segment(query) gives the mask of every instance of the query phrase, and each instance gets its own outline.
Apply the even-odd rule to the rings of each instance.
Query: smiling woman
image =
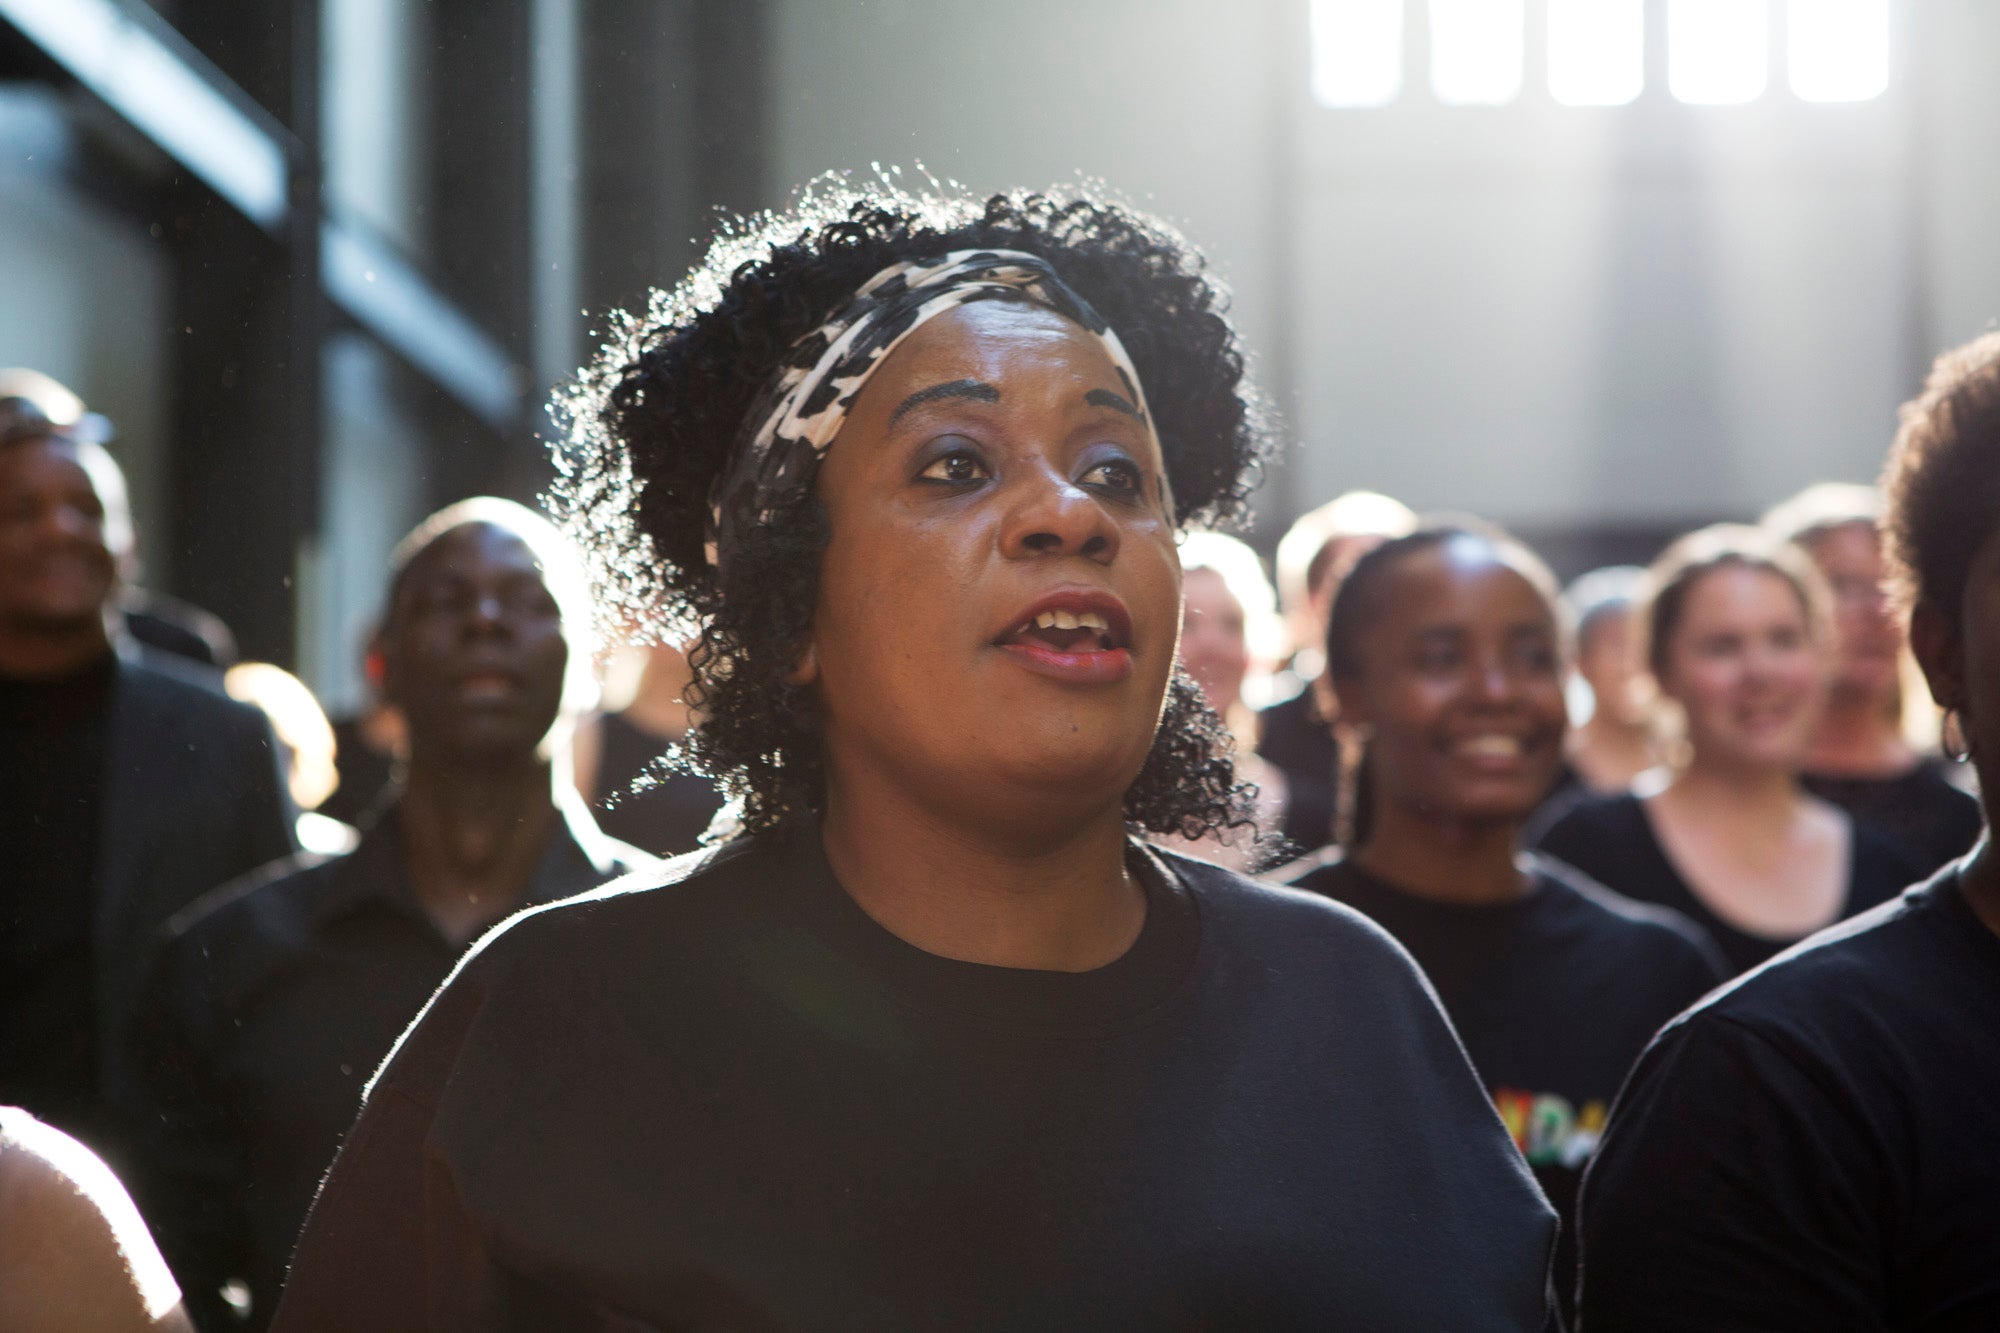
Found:
[[[1149,848],[1134,832],[1225,828],[1242,816],[1226,733],[1174,662],[1181,620],[1180,531],[1239,509],[1265,441],[1219,292],[1188,245],[1158,223],[1096,200],[824,195],[728,234],[692,277],[621,329],[576,392],[563,501],[622,615],[695,631],[692,753],[739,802],[740,834],[626,886],[519,917],[482,943],[384,1066],[303,1236],[279,1327],[1541,1327],[1553,1222],[1413,964],[1347,909]]]

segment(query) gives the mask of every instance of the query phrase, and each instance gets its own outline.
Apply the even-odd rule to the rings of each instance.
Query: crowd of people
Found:
[[[1942,1330],[2000,1327],[2000,874],[1982,834],[2000,766],[2000,334],[1948,353],[1904,412],[1881,486],[1819,484],[1752,523],[1703,527],[1640,567],[1595,569],[1564,588],[1530,547],[1489,522],[1356,491],[1306,513],[1265,563],[1233,536],[1274,441],[1217,283],[1171,228],[1090,197],[912,195],[826,190],[726,230],[694,273],[621,330],[563,397],[562,480],[540,511],[482,496],[429,517],[393,553],[365,661],[368,707],[332,723],[296,678],[234,654],[214,617],[144,591],[109,424],[44,376],[0,375],[0,1096],[0,1236],[0,1325],[8,1328],[1233,1327]],[[607,655],[590,628],[606,623],[650,645]]]

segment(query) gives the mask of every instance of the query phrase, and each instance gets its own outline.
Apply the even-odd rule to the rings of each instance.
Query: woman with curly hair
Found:
[[[2000,870],[1988,832],[1970,853],[1894,899],[1805,943],[1682,1015],[1655,1039],[1621,1093],[1581,1195],[1581,1326],[1587,1330],[1988,1330],[2000,1324]],[[1988,830],[2000,808],[2000,334],[1988,334],[1939,358],[1921,395],[1906,405],[1885,476],[1887,556],[1912,645],[1936,701],[1956,713],[1980,785]]]
[[[831,193],[733,230],[676,291],[626,323],[577,390],[560,502],[626,603],[662,625],[696,628],[693,757],[737,803],[739,833],[653,877],[518,917],[488,937],[433,1000],[376,1079],[303,1237],[278,1327],[1329,1327],[1539,1328],[1554,1223],[1410,960],[1354,913],[1148,848],[1135,831],[1203,833],[1244,818],[1224,732],[1173,663],[1180,613],[1178,530],[1238,510],[1265,439],[1219,290],[1173,232],[1113,204],[1006,195],[974,201]]]

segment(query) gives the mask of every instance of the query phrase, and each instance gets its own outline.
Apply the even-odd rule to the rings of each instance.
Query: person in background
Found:
[[[1915,865],[1926,873],[1969,850],[1982,830],[1978,801],[1951,782],[1941,758],[1920,752],[1910,741],[1911,724],[1931,720],[1933,703],[1906,671],[1907,639],[1904,625],[1889,602],[1880,531],[1881,495],[1875,487],[1821,482],[1767,512],[1761,526],[1775,538],[1796,543],[1811,556],[1832,588],[1836,653],[1829,699],[1805,759],[1804,783],[1807,789],[1899,839]]]
[[[694,851],[724,802],[711,779],[662,758],[685,739],[693,723],[693,710],[685,695],[694,676],[681,644],[662,642],[638,650],[636,675],[624,706],[598,714],[578,729],[575,767],[578,788],[605,832],[658,856],[669,857]]]
[[[1720,946],[1733,971],[1747,970],[1811,932],[1887,900],[1915,871],[1893,839],[1803,790],[1798,776],[1825,697],[1831,652],[1824,580],[1803,553],[1750,527],[1717,525],[1679,539],[1653,564],[1645,616],[1648,667],[1681,737],[1671,768],[1643,790],[1578,802],[1541,834],[1540,848],[1622,894],[1679,910],[1704,928]]]
[[[409,722],[408,772],[397,798],[347,855],[302,852],[206,897],[171,922],[135,1042],[148,1077],[151,1179],[141,1193],[197,1316],[220,1323],[233,1317],[219,1295],[232,1278],[248,1286],[250,1326],[267,1323],[311,1196],[360,1104],[362,1086],[474,937],[519,908],[577,895],[653,859],[600,833],[569,785],[561,757],[572,721],[594,700],[582,569],[546,520],[510,502],[482,497],[449,507],[421,524],[395,552],[381,636],[385,696]]]
[[[176,1284],[128,1193],[107,1165],[80,1142],[17,1108],[0,1107],[0,1327],[15,1333],[193,1333]]]
[[[67,436],[37,411],[0,412],[0,1021],[0,1096],[82,1139],[123,1170],[130,1127],[116,1108],[129,1104],[135,1078],[123,1040],[163,922],[205,891],[294,849],[294,829],[271,729],[261,714],[211,688],[212,677],[163,655],[143,654],[115,628],[121,535],[103,494],[118,483],[100,445]]]
[[[1575,580],[1562,594],[1561,605],[1571,629],[1576,674],[1589,689],[1591,706],[1588,719],[1571,730],[1567,752],[1580,791],[1602,795],[1626,791],[1640,774],[1658,766],[1662,759],[1654,719],[1654,684],[1645,666],[1639,608],[1644,592],[1645,570],[1634,566],[1613,566],[1592,571]]]
[[[237,641],[227,625],[211,612],[140,585],[141,570],[126,481],[114,459],[105,451],[96,464],[99,496],[107,511],[107,529],[120,564],[118,607],[124,632],[148,648],[211,667],[226,668],[238,659]],[[104,415],[90,411],[75,393],[50,376],[28,368],[0,369],[0,418],[10,411],[38,414],[71,439],[97,446],[107,445],[114,436],[113,424]]]
[[[1287,883],[1343,902],[1374,919],[1409,949],[1435,987],[1503,1119],[1564,1223],[1554,1271],[1559,1294],[1574,1291],[1571,1229],[1577,1184],[1605,1123],[1607,1108],[1639,1053],[1659,1027],[1725,978],[1715,945],[1683,916],[1614,895],[1563,864],[1522,850],[1522,830],[1562,762],[1566,716],[1554,577],[1524,545],[1483,528],[1438,526],[1393,540],[1360,558],[1338,592],[1329,617],[1325,668],[1338,700],[1342,745],[1361,754],[1373,778],[1352,840],[1277,873]]]
[[[1201,531],[1188,535],[1179,545],[1183,577],[1183,611],[1179,659],[1238,742],[1236,760],[1239,776],[1259,789],[1251,827],[1217,830],[1198,840],[1164,834],[1161,844],[1245,873],[1259,867],[1267,839],[1276,838],[1283,825],[1286,795],[1284,774],[1249,750],[1255,724],[1243,703],[1244,681],[1254,667],[1269,668],[1280,631],[1273,592],[1254,551],[1235,537]]]
[[[1971,853],[1889,903],[1828,931],[1714,996],[1666,1029],[1647,1051],[1620,1098],[1582,1193],[1582,1329],[1659,1333],[1696,1328],[1900,1333],[2000,1327],[2000,863],[1989,835]],[[1885,476],[1887,549],[1898,601],[1909,609],[1911,643],[1935,699],[1959,718],[1990,826],[2000,810],[2000,334],[1988,334],[1939,358],[1921,395],[1905,407]]]
[[[1242,816],[1227,734],[1174,659],[1182,609],[1178,532],[1239,516],[1267,438],[1220,289],[1178,234],[1115,203],[1023,193],[979,199],[825,184],[787,212],[731,221],[688,281],[627,320],[579,382],[559,499],[606,574],[603,593],[665,625],[701,624],[693,753],[740,800],[740,836],[631,884],[514,918],[447,981],[378,1076],[303,1231],[277,1328],[1326,1328],[1538,1329],[1555,1224],[1415,967],[1378,929],[1347,909],[1146,845],[1132,828],[1197,834]]]
[[[1276,561],[1279,596],[1297,650],[1288,671],[1294,694],[1261,710],[1257,754],[1283,772],[1288,792],[1284,835],[1296,848],[1311,849],[1330,841],[1338,816],[1336,808],[1338,751],[1332,734],[1331,699],[1320,673],[1327,611],[1344,575],[1363,554],[1391,538],[1407,534],[1417,527],[1417,516],[1400,502],[1375,492],[1352,490],[1298,518],[1280,542]]]
[[[313,694],[300,680],[273,664],[243,661],[225,671],[223,680],[225,692],[233,698],[256,707],[266,715],[286,753],[288,790],[299,812],[296,823],[297,841],[304,852],[334,855],[353,850],[358,835],[352,826],[317,812],[339,783],[334,732]]]

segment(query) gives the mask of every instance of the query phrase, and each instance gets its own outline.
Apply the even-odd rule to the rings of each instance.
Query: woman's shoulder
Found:
[[[1155,850],[1195,895],[1206,922],[1221,934],[1226,947],[1260,958],[1310,956],[1334,960],[1349,986],[1357,983],[1357,971],[1378,980],[1392,976],[1424,989],[1421,971],[1393,936],[1363,913],[1309,887],[1296,887],[1290,882],[1317,865],[1337,864],[1337,857],[1296,862],[1256,879],[1164,849]]]
[[[1534,870],[1542,885],[1544,910],[1560,914],[1593,942],[1591,948],[1600,954],[1612,951],[1628,956],[1669,959],[1713,983],[1725,979],[1730,972],[1710,935],[1686,914],[1665,906],[1640,900],[1612,890],[1580,870],[1544,852],[1531,853]]]
[[[1589,869],[1588,860],[1601,852],[1620,857],[1628,853],[1634,839],[1650,839],[1652,834],[1640,796],[1629,791],[1613,794],[1584,797],[1571,802],[1566,809],[1534,838],[1535,846],[1559,859]]]

